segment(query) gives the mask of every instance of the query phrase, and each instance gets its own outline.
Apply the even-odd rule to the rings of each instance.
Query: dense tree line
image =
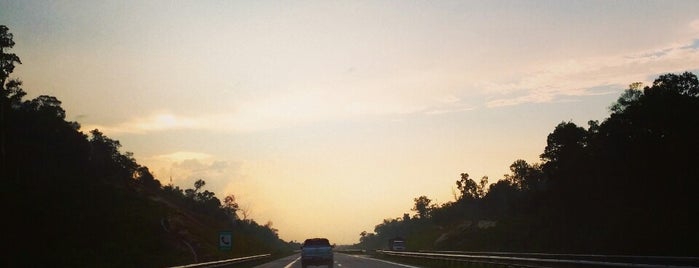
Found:
[[[385,247],[385,241],[392,236],[404,236],[414,249],[529,251],[588,253],[686,255],[699,255],[699,234],[696,230],[699,200],[699,153],[699,82],[695,73],[660,75],[650,86],[643,87],[641,83],[633,83],[610,108],[611,115],[602,122],[589,121],[586,128],[571,122],[562,122],[547,136],[547,144],[540,156],[542,162],[533,164],[518,159],[510,167],[511,173],[486,188],[487,176],[477,183],[464,172],[456,183],[459,192],[455,201],[440,205],[434,204],[425,196],[414,199],[416,216],[385,220],[375,228],[374,233],[362,232],[359,246],[374,248]]]
[[[238,206],[233,195],[227,196],[222,204],[212,191],[203,190],[205,180],[198,180],[190,190],[171,185],[162,186],[147,167],[138,164],[131,153],[122,151],[120,142],[106,136],[96,128],[87,134],[80,131],[80,123],[65,121],[66,113],[57,97],[43,95],[27,101],[21,80],[9,77],[16,64],[21,64],[20,58],[9,50],[14,46],[13,36],[5,25],[0,25],[0,172],[2,194],[5,257],[0,262],[5,267],[26,266],[76,266],[101,267],[105,266],[136,267],[163,266],[190,263],[194,261],[190,249],[183,246],[186,241],[198,254],[198,261],[257,253],[278,253],[289,249],[289,244],[281,241],[270,223],[261,226],[251,219],[237,219]],[[233,252],[218,252],[216,237],[218,230],[233,230],[235,246]]]

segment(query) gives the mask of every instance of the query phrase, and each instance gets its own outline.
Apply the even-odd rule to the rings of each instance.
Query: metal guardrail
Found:
[[[218,267],[232,264],[258,260],[270,257],[272,254],[263,254],[259,255],[237,258],[230,259],[215,261],[202,263],[188,264],[188,265],[169,267],[172,268],[207,268]]]
[[[340,250],[334,250],[334,252],[336,252],[348,254],[362,254],[366,253],[366,250],[362,249],[342,249]]]
[[[571,254],[549,253],[528,253],[506,252],[487,252],[465,251],[421,251],[419,252],[434,253],[462,254],[471,255],[493,255],[498,256],[521,257],[546,258],[581,260],[624,263],[647,264],[673,265],[683,267],[695,267],[699,266],[699,257],[660,256],[613,255],[587,254]]]
[[[642,256],[621,256],[587,255],[553,254],[533,253],[510,253],[488,252],[415,252],[393,251],[377,250],[378,253],[393,256],[433,260],[440,260],[450,262],[474,263],[492,265],[496,266],[501,265],[519,267],[530,267],[534,268],[553,267],[628,267],[651,268],[678,268],[699,267],[692,263],[697,263],[699,258],[691,257],[664,257]],[[631,262],[611,261],[614,257],[623,257],[636,260],[648,260],[645,263],[636,261]],[[689,263],[691,264],[676,264],[674,263]],[[653,258],[658,258],[658,260],[649,260]],[[667,261],[671,258],[672,262]]]

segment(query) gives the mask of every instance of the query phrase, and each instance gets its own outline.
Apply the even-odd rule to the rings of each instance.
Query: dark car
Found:
[[[301,263],[303,268],[305,268],[310,265],[315,266],[323,265],[327,265],[327,267],[333,267],[333,247],[326,238],[313,238],[311,239],[306,239],[302,247],[301,256]]]

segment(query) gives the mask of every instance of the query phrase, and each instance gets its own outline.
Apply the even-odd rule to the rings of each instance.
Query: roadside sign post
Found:
[[[228,231],[220,231],[219,234],[218,240],[219,244],[219,249],[222,250],[227,251],[232,249],[232,232]]]

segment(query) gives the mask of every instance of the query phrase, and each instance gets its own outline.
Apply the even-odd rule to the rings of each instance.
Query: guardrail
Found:
[[[628,267],[651,268],[677,268],[698,267],[699,258],[693,257],[674,257],[640,256],[584,255],[558,254],[528,253],[488,252],[415,252],[393,251],[377,250],[377,253],[391,256],[436,261],[443,263],[446,265],[456,266],[466,264],[478,264],[497,267],[499,266],[540,268],[547,267]]]
[[[362,249],[342,249],[340,250],[334,250],[332,251],[342,253],[349,254],[365,254],[366,252],[366,250]]]
[[[272,254],[263,254],[259,255],[237,258],[230,259],[215,261],[202,263],[188,264],[188,265],[169,267],[172,268],[208,268],[225,266],[227,265],[252,261],[254,261],[270,257]]]

